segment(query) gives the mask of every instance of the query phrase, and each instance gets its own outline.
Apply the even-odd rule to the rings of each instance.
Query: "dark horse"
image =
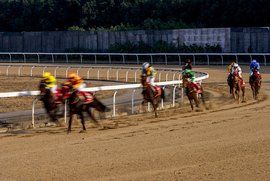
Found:
[[[39,101],[40,99],[43,103],[44,107],[52,122],[56,122],[54,123],[59,124],[58,117],[62,115],[57,115],[58,110],[59,111],[61,104],[61,102],[57,101],[55,96],[54,95],[50,90],[46,88],[46,83],[43,81],[41,81],[39,85],[40,94],[39,97]]]
[[[245,84],[242,78],[240,78],[238,73],[237,71],[232,74],[230,74],[227,81],[228,81],[228,84],[230,88],[230,94],[232,94],[234,99],[238,100],[238,103],[240,103],[240,92],[242,92],[242,102],[245,102]]]
[[[185,91],[190,103],[191,109],[194,110],[193,101],[194,101],[196,107],[198,108],[201,102],[202,101],[205,106],[205,101],[204,97],[203,90],[202,86],[200,84],[196,84],[196,88],[194,85],[195,84],[191,82],[187,79],[189,78],[183,78],[183,85],[185,89]]]
[[[162,98],[164,101],[165,97],[165,92],[162,87],[157,87],[157,91],[155,91],[156,88],[150,85],[146,80],[146,76],[141,76],[141,83],[143,87],[143,93],[142,91],[143,97],[143,99],[142,106],[148,102],[150,102],[153,107],[155,113],[155,117],[158,117],[157,110],[159,104]]]
[[[85,103],[84,96],[78,90],[72,91],[72,89],[71,85],[63,85],[62,89],[63,95],[63,99],[67,99],[69,107],[69,114],[70,118],[69,119],[68,128],[67,132],[69,133],[71,132],[71,128],[73,116],[74,115],[76,114],[79,115],[83,129],[83,131],[86,131],[85,122],[83,112],[87,112],[90,117],[91,117],[95,124],[98,124],[97,120],[95,118],[92,114],[91,112],[91,108],[95,108],[97,111],[102,112],[107,112],[111,110],[107,107],[92,95],[92,101],[88,103]]]
[[[251,87],[253,93],[253,97],[256,101],[257,100],[260,88],[261,88],[261,80],[262,78],[258,71],[258,70],[255,69],[249,79],[249,83]]]

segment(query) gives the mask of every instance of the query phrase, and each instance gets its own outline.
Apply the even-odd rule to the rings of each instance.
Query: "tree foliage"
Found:
[[[70,29],[83,30],[103,28],[115,30],[136,29],[164,29],[198,27],[225,27],[270,26],[270,20],[267,13],[270,12],[270,0],[0,0],[0,31],[43,31],[66,30]]]

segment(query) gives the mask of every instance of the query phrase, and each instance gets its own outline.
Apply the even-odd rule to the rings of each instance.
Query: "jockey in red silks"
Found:
[[[89,103],[92,102],[93,98],[93,95],[91,93],[83,91],[83,88],[86,88],[86,84],[85,84],[83,79],[81,77],[74,73],[70,73],[72,74],[69,74],[67,83],[71,83],[73,90],[73,91],[77,91],[82,95],[83,95],[85,99],[84,101],[85,103]]]

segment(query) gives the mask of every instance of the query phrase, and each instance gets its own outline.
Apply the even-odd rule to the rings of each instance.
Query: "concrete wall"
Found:
[[[247,52],[252,50],[254,52],[270,52],[270,45],[269,47],[270,36],[269,29],[265,28],[203,28],[201,29],[181,29],[157,31],[149,30],[128,31],[110,32],[106,31],[98,32],[93,32],[89,31],[85,32],[73,32],[69,31],[49,32],[26,32],[18,33],[0,32],[0,51],[11,52],[63,52],[68,49],[74,48],[81,49],[90,49],[101,52],[107,51],[110,46],[116,43],[124,43],[128,41],[135,43],[142,41],[150,45],[154,45],[157,41],[161,40],[178,45],[186,44],[187,45],[195,44],[204,46],[205,44],[214,45],[220,44],[224,52]]]

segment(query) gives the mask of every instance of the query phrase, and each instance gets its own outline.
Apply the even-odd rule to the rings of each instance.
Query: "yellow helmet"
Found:
[[[51,75],[51,73],[49,72],[44,72],[43,77],[43,78],[48,79]]]

